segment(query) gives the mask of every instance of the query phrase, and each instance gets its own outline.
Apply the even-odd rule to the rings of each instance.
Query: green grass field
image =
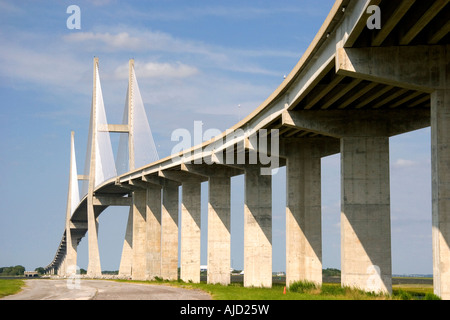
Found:
[[[0,279],[0,298],[4,297],[5,296],[13,294],[18,293],[25,284],[26,283],[22,280],[18,279]]]
[[[285,292],[283,284],[274,283],[272,288],[249,288],[243,287],[242,283],[233,283],[227,286],[221,285],[214,285],[203,282],[199,283],[185,283],[181,281],[170,281],[158,280],[156,281],[146,281],[143,283],[168,285],[191,289],[198,289],[208,292],[214,300],[422,300],[439,299],[433,293],[433,287],[429,285],[397,285],[393,286],[393,294],[389,295],[373,294],[350,288],[343,288],[338,284],[325,283],[321,286],[317,287],[307,283],[300,283],[293,285]],[[131,281],[141,283],[144,281]],[[116,280],[119,281],[129,281],[127,280]]]
[[[242,283],[233,283],[227,286],[221,285],[214,285],[203,282],[199,283],[186,283],[179,281],[167,281],[161,280],[149,281],[114,280],[117,281],[122,281],[175,286],[190,289],[195,289],[202,290],[209,293],[214,300],[422,300],[439,299],[433,293],[433,289],[432,285],[422,284],[409,284],[393,285],[393,295],[379,295],[363,292],[357,289],[343,288],[338,284],[325,283],[321,286],[315,286],[309,283],[298,283],[291,285],[290,289],[284,291],[284,284],[273,283],[272,288],[249,288],[243,287]],[[0,298],[9,295],[18,293],[25,284],[24,280],[16,279],[0,279]]]

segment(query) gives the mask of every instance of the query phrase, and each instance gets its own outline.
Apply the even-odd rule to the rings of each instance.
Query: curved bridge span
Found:
[[[432,152],[432,221],[434,284],[435,293],[445,299],[450,299],[450,114],[450,5],[448,0],[415,1],[411,0],[337,0],[316,36],[295,67],[275,91],[253,112],[233,127],[211,140],[163,159],[134,168],[134,159],[130,156],[129,171],[96,184],[92,171],[83,178],[90,182],[87,194],[73,209],[68,209],[66,228],[54,259],[46,268],[49,273],[70,274],[70,266],[76,265],[76,248],[81,238],[88,234],[89,248],[88,274],[94,277],[101,275],[97,238],[97,217],[110,205],[130,206],[130,214],[119,273],[137,279],[161,278],[176,279],[179,263],[182,280],[200,282],[200,184],[205,181],[209,183],[208,227],[208,282],[230,284],[230,177],[245,174],[244,245],[244,286],[272,286],[272,234],[271,191],[271,171],[286,165],[287,194],[286,215],[286,285],[299,279],[322,283],[321,200],[320,158],[340,152],[341,158],[341,285],[354,286],[371,291],[392,292],[389,171],[389,137],[431,126]],[[109,126],[102,131],[132,132],[129,126]],[[178,261],[178,227],[181,231],[180,261]],[[181,204],[181,226],[178,225],[178,209]],[[181,185],[182,203],[177,203]]]

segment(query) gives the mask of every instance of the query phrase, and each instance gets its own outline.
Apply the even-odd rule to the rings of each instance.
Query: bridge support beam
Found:
[[[286,188],[287,192],[286,211],[286,286],[296,281],[305,280],[320,284],[322,283],[322,257],[321,202],[321,157],[339,152],[339,140],[330,138],[324,138],[310,139],[283,139],[283,154],[286,158]]]
[[[445,85],[442,81],[444,77],[440,77],[439,73],[447,69],[445,65],[450,45],[431,45],[426,46],[409,46],[360,48],[338,48],[336,55],[336,70],[337,74],[348,76],[381,83],[402,87],[407,89],[418,90],[431,93],[436,89],[444,89]]]
[[[245,165],[245,196],[244,219],[244,287],[272,287],[272,184],[272,179],[271,175],[260,175],[260,166]]]

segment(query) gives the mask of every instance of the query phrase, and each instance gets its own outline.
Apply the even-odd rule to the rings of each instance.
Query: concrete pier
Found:
[[[360,288],[364,290],[378,292],[392,292],[390,208],[389,161],[389,137],[347,137],[341,139],[341,181],[342,185],[341,202],[341,285]]]
[[[244,219],[244,287],[272,287],[272,194],[271,175],[260,175],[260,166],[254,165],[245,165],[245,196]]]
[[[179,194],[179,189],[178,185],[168,184],[163,187],[162,211],[161,222],[161,278],[169,280],[178,280],[178,218]]]
[[[102,274],[101,269],[99,248],[98,245],[98,217],[95,216],[95,213],[92,194],[88,194],[88,202],[87,200],[88,208],[87,212],[88,218],[88,253],[89,259],[87,273],[88,276],[93,278],[100,277]]]
[[[450,147],[450,89],[445,90],[438,90],[431,95],[431,122],[432,168],[432,229],[434,290],[435,294],[439,295],[444,299],[450,299],[450,250],[449,246],[450,240]],[[450,79],[448,73],[446,79]],[[450,86],[447,81],[447,88]]]
[[[311,142],[303,140],[298,141],[292,140],[285,146],[287,162],[286,165],[286,190],[287,194],[286,203],[286,285],[288,286],[293,282],[303,280],[314,282],[320,285],[322,282],[322,251],[321,208],[321,157],[317,149]]]
[[[213,284],[217,283],[226,285],[230,284],[231,253],[231,219],[230,210],[231,178],[227,175],[210,176],[209,183],[208,222],[208,246],[207,257],[208,261],[207,282]]]
[[[146,280],[147,278],[146,274],[147,264],[147,223],[146,218],[147,214],[146,210],[147,198],[147,191],[144,189],[133,191],[133,203],[132,207],[133,217],[132,263],[132,271],[131,275],[133,280]]]
[[[153,185],[149,184],[147,188],[147,252],[146,250],[147,268],[146,275],[149,280],[153,279],[156,277],[161,277],[161,186]]]
[[[124,242],[123,244],[122,251],[121,259],[119,269],[119,276],[122,277],[127,277],[125,278],[131,277],[132,271],[132,262],[133,256],[132,252],[133,230],[133,211],[132,207],[130,207],[128,216]]]
[[[208,178],[208,221],[207,244],[207,279],[208,283],[228,285],[231,281],[230,277],[231,259],[231,177],[245,173],[242,169],[216,164],[182,164],[182,170],[199,176]]]
[[[201,213],[201,185],[200,181],[185,181],[182,185],[181,227],[180,270],[180,279],[186,282],[200,283],[200,241]]]

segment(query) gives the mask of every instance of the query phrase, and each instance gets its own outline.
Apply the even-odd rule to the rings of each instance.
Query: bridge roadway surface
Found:
[[[73,282],[65,280],[54,280],[34,279],[32,280],[26,280],[26,285],[20,293],[5,297],[1,300],[211,300],[211,296],[208,294],[199,290],[177,288],[168,286],[119,282],[103,280],[90,280],[80,279],[79,285],[76,289]]]

